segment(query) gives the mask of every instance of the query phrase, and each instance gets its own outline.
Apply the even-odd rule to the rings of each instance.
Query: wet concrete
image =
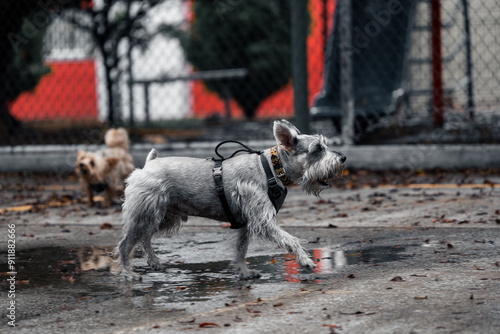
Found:
[[[268,333],[499,333],[500,327],[500,190],[494,187],[450,187],[413,188],[407,187],[342,190],[326,192],[321,200],[303,195],[296,189],[292,189],[279,216],[279,224],[292,234],[303,239],[310,254],[319,264],[314,272],[303,272],[292,257],[269,243],[251,242],[248,260],[249,268],[261,271],[262,279],[239,282],[233,264],[234,232],[220,223],[194,218],[176,236],[154,239],[153,244],[164,267],[160,272],[151,271],[139,252],[133,262],[135,270],[142,274],[142,282],[124,282],[110,271],[116,269],[108,254],[120,238],[119,205],[109,209],[89,208],[75,196],[76,188],[65,188],[56,192],[59,199],[64,195],[77,201],[57,206],[25,211],[4,211],[0,219],[2,229],[9,223],[16,224],[17,249],[16,260],[16,308],[16,328],[6,328],[6,309],[1,310],[0,330],[24,333],[108,333],[116,332],[165,333],[191,332]],[[6,277],[6,234],[0,234],[2,252],[0,272]],[[28,198],[52,198],[54,194],[30,189]],[[20,192],[17,204],[29,204]],[[6,292],[7,282],[3,279],[0,283],[1,290]]]
[[[269,245],[258,245],[252,248],[248,260],[250,268],[262,271],[262,278],[250,281],[239,281],[230,262],[225,239],[217,229],[203,230],[204,241],[192,242],[198,233],[189,228],[174,239],[168,238],[156,239],[155,246],[165,267],[161,272],[152,272],[140,257],[134,260],[135,270],[142,273],[142,282],[123,283],[119,277],[109,272],[110,261],[100,259],[111,248],[101,247],[62,248],[54,247],[27,250],[20,252],[17,260],[18,266],[18,326],[14,331],[47,333],[62,332],[110,332],[138,327],[139,332],[157,331],[154,325],[169,333],[184,329],[197,330],[203,322],[217,323],[219,330],[250,332],[259,328],[264,332],[282,332],[282,319],[269,319],[270,323],[254,327],[253,318],[282,314],[281,309],[287,309],[287,316],[294,315],[285,323],[310,333],[325,332],[333,327],[321,327],[331,322],[347,330],[346,319],[355,332],[364,332],[355,324],[362,317],[379,318],[382,333],[389,329],[382,319],[389,314],[386,309],[399,304],[402,312],[407,306],[399,299],[413,298],[412,303],[419,301],[423,311],[434,300],[449,313],[470,314],[448,300],[441,300],[434,298],[445,291],[438,286],[453,284],[452,300],[460,289],[462,302],[482,308],[488,303],[488,312],[482,315],[484,322],[478,328],[487,332],[500,329],[500,271],[497,263],[500,252],[500,236],[497,229],[428,228],[406,229],[382,228],[375,230],[360,228],[330,228],[290,229],[292,233],[302,232],[302,236],[308,240],[307,247],[319,265],[313,273],[302,272],[292,257]],[[389,290],[399,290],[393,301],[388,296]],[[471,332],[470,323],[461,332]],[[354,299],[362,300],[358,305],[351,305]],[[400,314],[411,319],[417,314]],[[366,306],[368,299],[378,306]],[[405,298],[400,295],[407,288],[413,292],[404,293]],[[377,296],[382,293],[380,304],[376,303]],[[306,296],[313,299],[306,305]],[[457,277],[467,275],[466,281]],[[367,288],[371,292],[362,297]]]

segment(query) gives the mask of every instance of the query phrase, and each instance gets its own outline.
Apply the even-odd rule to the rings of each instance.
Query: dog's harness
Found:
[[[89,184],[91,189],[95,192],[98,193],[102,192],[103,191],[108,188],[108,183],[96,183],[94,184]]]
[[[231,224],[230,229],[237,229],[245,227],[247,223],[241,223],[237,221],[232,213],[224,191],[222,172],[222,162],[233,157],[238,153],[245,152],[252,154],[259,154],[263,168],[265,172],[268,185],[268,195],[277,213],[282,205],[287,194],[287,189],[280,187],[275,177],[267,160],[262,151],[256,151],[237,141],[224,141],[216,145],[215,152],[220,159],[211,158],[216,162],[213,169],[213,175],[217,194],[220,200],[227,218]],[[275,170],[283,185],[290,185],[292,182],[287,176],[277,153],[277,147],[273,147],[271,150],[271,159]],[[236,151],[227,159],[217,152],[221,145],[232,142],[240,145],[245,148]]]

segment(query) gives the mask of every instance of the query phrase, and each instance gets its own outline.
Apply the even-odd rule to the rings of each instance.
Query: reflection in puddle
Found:
[[[80,266],[81,270],[86,271],[94,270],[98,271],[102,271],[111,270],[112,272],[116,272],[120,270],[120,264],[112,260],[111,255],[114,248],[113,246],[102,247],[92,246],[87,246],[85,247],[80,247],[78,251]]]
[[[236,279],[236,271],[229,261],[223,261],[203,263],[187,263],[183,262],[167,263],[161,272],[149,272],[150,268],[146,266],[136,268],[142,275],[142,281],[130,283],[120,282],[120,277],[106,271],[119,269],[109,256],[113,247],[104,247],[90,246],[77,249],[57,248],[42,248],[19,252],[17,258],[18,280],[28,282],[18,288],[22,290],[33,288],[57,289],[77,298],[104,298],[130,296],[133,304],[142,308],[162,310],[181,309],[189,309],[193,311],[201,311],[210,304],[214,303],[221,307],[238,297],[239,302],[252,301],[263,296],[269,298],[297,288],[296,283],[314,284],[330,278],[345,267],[364,263],[375,264],[400,260],[404,258],[405,247],[380,246],[348,251],[336,250],[327,247],[314,249],[312,254],[317,264],[314,274],[302,272],[293,256],[289,254],[283,254],[249,257],[249,264],[252,269],[260,271],[262,275],[260,279],[249,281],[240,281]]]

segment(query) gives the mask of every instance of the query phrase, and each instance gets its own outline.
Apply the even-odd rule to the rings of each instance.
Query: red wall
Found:
[[[51,119],[71,119],[75,120],[88,119],[98,119],[98,106],[96,82],[95,64],[94,60],[76,60],[72,61],[50,62],[47,65],[51,67],[51,72],[43,77],[37,87],[32,91],[21,94],[14,102],[11,107],[11,112],[13,116],[22,121],[44,120]]]

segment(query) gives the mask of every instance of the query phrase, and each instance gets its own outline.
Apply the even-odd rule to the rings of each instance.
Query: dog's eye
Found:
[[[309,147],[309,153],[312,154],[317,154],[321,153],[321,152],[323,148],[320,142],[313,142]]]
[[[92,160],[91,159],[90,164],[93,168],[95,165],[94,161]]]

